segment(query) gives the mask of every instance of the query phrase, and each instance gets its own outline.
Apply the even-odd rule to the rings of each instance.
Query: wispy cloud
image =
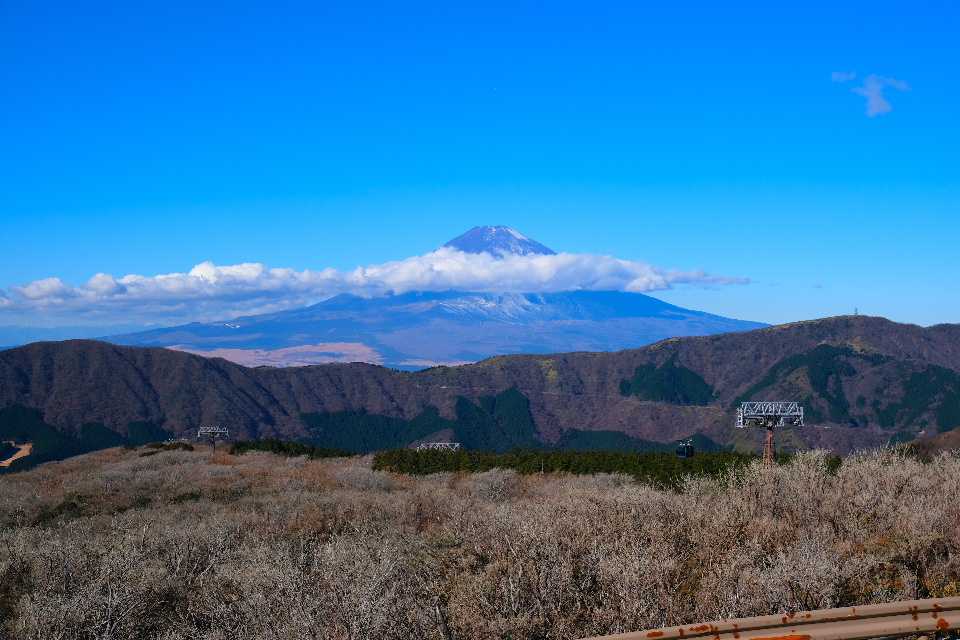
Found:
[[[884,92],[886,88],[890,88],[901,91],[906,91],[910,89],[909,85],[904,81],[872,74],[865,78],[861,86],[853,88],[853,92],[866,98],[866,113],[868,117],[873,117],[892,111],[892,105],[885,97]]]
[[[53,276],[0,292],[0,318],[22,320],[40,314],[45,318],[60,317],[76,322],[84,318],[90,321],[140,320],[147,322],[169,322],[222,319],[239,315],[270,312],[307,305],[343,292],[371,296],[417,290],[433,291],[453,289],[492,292],[545,292],[583,289],[646,292],[668,289],[679,284],[709,286],[747,283],[747,279],[716,276],[700,271],[665,270],[640,262],[593,254],[521,255],[494,256],[484,253],[465,253],[448,247],[419,256],[345,271],[327,268],[319,271],[270,268],[260,262],[221,266],[206,261],[185,272],[148,276],[133,274],[117,277],[99,272],[82,285],[72,286]]]
[[[851,89],[852,92],[866,98],[866,114],[869,118],[891,112],[893,108],[885,94],[886,89],[892,89],[907,92],[910,88],[906,82],[894,78],[881,76],[876,74],[870,74],[864,78],[862,84]],[[856,72],[834,71],[831,75],[832,82],[845,83],[854,80],[857,76]]]

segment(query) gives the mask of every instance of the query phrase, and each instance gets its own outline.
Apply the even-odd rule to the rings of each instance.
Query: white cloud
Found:
[[[124,293],[126,289],[123,285],[116,281],[110,274],[98,273],[89,279],[86,286],[89,290],[101,295],[112,295]]]
[[[853,88],[852,91],[866,99],[866,116],[873,117],[892,111],[892,106],[886,98],[884,93],[887,88],[903,91],[910,90],[909,85],[903,81],[874,74],[870,74],[866,77],[861,85]]]
[[[524,255],[493,256],[485,253],[465,253],[446,247],[424,255],[343,271],[328,268],[319,271],[270,268],[258,262],[221,266],[208,262],[200,263],[185,273],[173,273],[148,276],[133,274],[117,277],[99,272],[81,286],[70,286],[54,276],[0,293],[0,306],[5,316],[19,315],[22,319],[41,311],[46,318],[59,315],[70,318],[142,320],[156,322],[222,319],[238,315],[261,313],[307,305],[343,292],[369,296],[418,290],[431,291],[455,289],[490,292],[546,292],[583,289],[645,292],[668,289],[677,284],[719,285],[745,283],[745,279],[717,277],[701,272],[666,271],[642,262],[590,254]]]
[[[66,284],[56,276],[34,281],[22,287],[12,289],[15,293],[27,300],[45,302],[60,302],[75,295],[74,289]]]

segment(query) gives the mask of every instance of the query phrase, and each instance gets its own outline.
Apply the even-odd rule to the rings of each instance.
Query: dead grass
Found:
[[[414,478],[371,471],[368,459],[311,460],[252,453],[236,458],[223,451],[162,451],[147,458],[116,448],[0,478],[0,634],[18,638],[442,638],[438,605],[455,638],[571,638],[710,619],[958,593],[960,578],[960,456],[944,454],[927,465],[888,449],[849,458],[835,475],[829,474],[823,454],[806,454],[767,476],[757,465],[719,479],[689,479],[678,492],[656,490],[621,476],[520,476],[500,469],[472,476],[445,474]]]

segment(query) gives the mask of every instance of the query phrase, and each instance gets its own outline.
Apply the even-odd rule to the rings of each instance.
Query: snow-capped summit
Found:
[[[555,251],[529,238],[509,226],[477,226],[448,242],[443,246],[468,253],[489,253],[493,255],[556,255]]]

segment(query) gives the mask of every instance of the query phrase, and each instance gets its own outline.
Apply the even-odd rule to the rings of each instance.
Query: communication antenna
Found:
[[[438,450],[445,451],[457,451],[461,449],[461,443],[457,442],[429,442],[418,444],[415,448],[416,451]]]
[[[774,435],[775,428],[804,425],[804,413],[802,405],[797,402],[773,401],[751,401],[742,403],[737,410],[737,428],[758,427],[763,427],[767,429],[763,455],[763,462],[765,469],[773,466],[775,450]]]
[[[198,440],[209,439],[215,452],[215,444],[217,438],[225,439],[229,438],[229,432],[228,428],[217,425],[215,426],[200,426],[198,430],[197,437]]]

